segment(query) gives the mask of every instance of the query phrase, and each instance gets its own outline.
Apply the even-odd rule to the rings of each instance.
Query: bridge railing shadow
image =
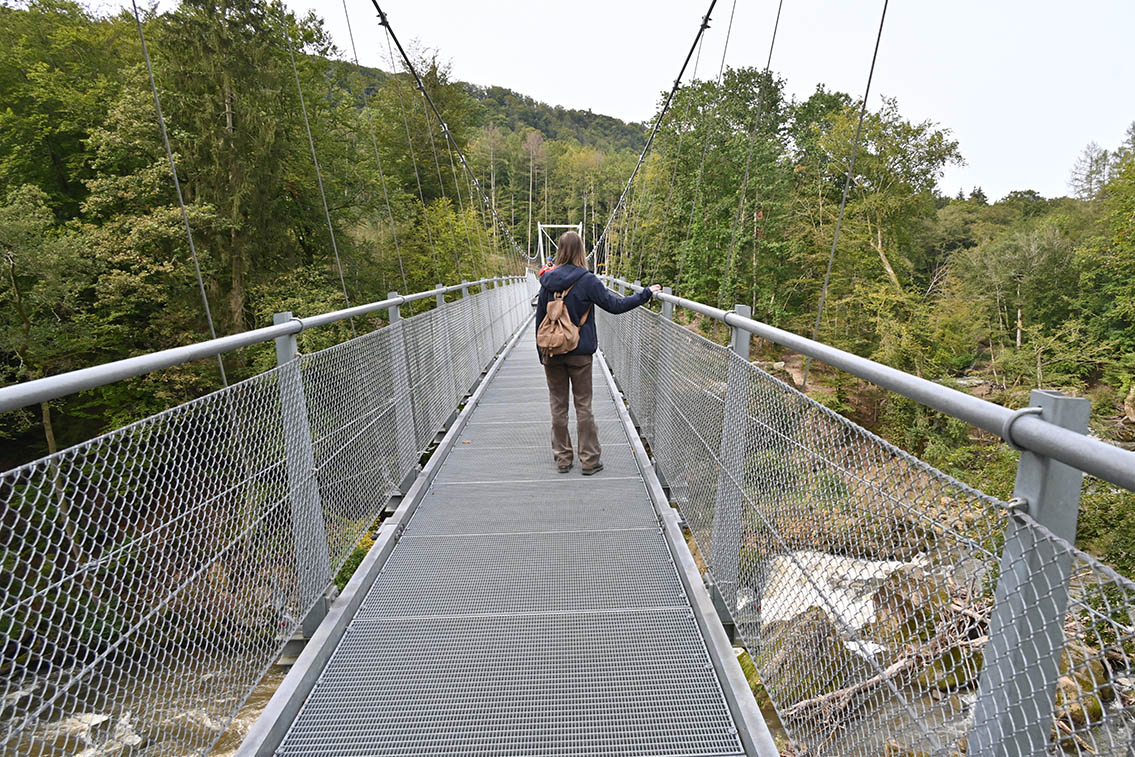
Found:
[[[531,282],[520,276],[447,287],[303,320],[284,313],[257,341],[276,340],[278,363],[275,369],[0,475],[4,511],[0,669],[4,671],[0,739],[4,754],[147,753],[203,753],[210,750],[293,635],[318,625],[332,580],[388,503],[419,467],[418,461],[500,348],[530,314]],[[367,310],[386,309],[389,325],[314,353],[297,354],[295,332]],[[399,307],[415,300],[435,300],[434,308],[402,318]],[[84,372],[80,386],[96,385],[115,368]],[[57,393],[77,384],[64,381],[20,391]],[[145,364],[179,363],[180,352]]]
[[[1025,413],[1014,413],[935,384],[805,340],[747,319],[743,305],[727,312],[664,294],[662,314],[641,308],[618,318],[599,318],[603,351],[706,567],[719,613],[751,657],[767,697],[799,754],[1036,754],[1056,750],[1076,754],[1127,754],[1135,728],[1135,583],[1073,546],[1081,471],[1034,450],[1043,446],[1024,439]],[[961,483],[834,412],[748,361],[748,340],[755,332],[984,427],[1001,430],[1023,450],[1014,499],[1004,502]],[[1036,392],[1028,438],[1074,434],[1092,450],[1092,471],[1130,489],[1135,475],[1135,454],[1082,436],[1087,421],[1085,401]],[[676,306],[731,325],[732,346],[718,345],[672,320]],[[617,290],[638,286],[608,279]],[[1075,445],[1060,441],[1061,455]]]

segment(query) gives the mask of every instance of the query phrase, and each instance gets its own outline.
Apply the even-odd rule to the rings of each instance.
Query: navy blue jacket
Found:
[[[653,297],[648,287],[640,292],[626,297],[619,297],[606,288],[597,276],[586,269],[569,264],[565,264],[547,272],[540,278],[541,288],[538,300],[535,324],[537,331],[546,314],[547,304],[553,293],[561,292],[575,285],[565,299],[569,316],[577,326],[586,311],[595,306],[614,314],[622,313],[649,301]],[[579,345],[567,355],[591,355],[597,350],[597,339],[594,311],[580,330]]]

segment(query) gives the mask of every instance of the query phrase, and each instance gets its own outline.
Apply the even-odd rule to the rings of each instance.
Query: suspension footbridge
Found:
[[[717,307],[663,291],[657,308],[597,319],[602,349],[592,376],[605,469],[595,478],[557,473],[548,448],[549,409],[532,333],[533,274],[451,283],[319,315],[278,312],[271,326],[0,388],[2,412],[257,345],[275,345],[275,366],[119,429],[0,474],[4,510],[0,746],[5,754],[207,754],[223,743],[242,754],[727,755],[956,755],[1131,754],[1135,725],[1135,583],[1073,545],[1083,476],[1135,491],[1135,454],[1090,437],[1087,401],[1039,390],[1016,412],[754,320],[747,306]],[[749,357],[753,337],[771,341],[996,435],[1021,452],[1013,498],[1004,501],[965,485],[820,404]],[[253,725],[238,729],[251,697],[282,660],[291,666]],[[352,339],[301,354],[297,334],[350,321]],[[381,19],[461,166],[470,168],[377,3]],[[650,137],[592,253],[601,265]],[[711,3],[651,134],[655,133],[710,22]],[[470,169],[468,183],[506,240],[524,256]],[[345,301],[349,301],[326,197],[322,199]],[[729,338],[722,345],[690,327],[694,321]],[[641,284],[604,277],[616,292]],[[164,142],[175,183],[175,155]]]
[[[32,754],[209,752],[265,673],[298,637],[307,644],[241,748],[249,754],[776,754],[766,717],[815,753],[962,753],[1038,754],[1052,746],[1121,755],[1131,744],[1130,711],[1116,685],[1129,661],[1135,586],[1061,537],[1083,470],[1130,486],[1132,454],[1082,435],[1083,401],[1037,392],[1035,412],[1016,413],[748,319],[664,293],[660,309],[598,320],[605,355],[593,375],[605,470],[595,478],[558,474],[544,442],[550,417],[531,334],[532,279],[512,278],[445,287],[314,317],[281,316],[273,327],[0,390],[5,408],[268,339],[276,342],[279,365],[266,373],[5,474],[5,751]],[[962,485],[841,417],[747,361],[753,334],[772,339],[1005,435],[1024,448],[1016,501],[1002,502]],[[383,311],[387,325],[317,353],[296,354],[296,332]],[[734,331],[730,348],[709,341],[673,321],[676,306],[723,321]],[[375,542],[340,596],[327,591],[335,574],[385,511]],[[749,652],[769,701],[759,710],[726,632]],[[401,308],[432,301],[433,308],[405,317]]]

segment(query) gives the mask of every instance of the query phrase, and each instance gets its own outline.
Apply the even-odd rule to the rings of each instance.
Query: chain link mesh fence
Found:
[[[0,475],[0,494],[4,499],[0,670],[4,680],[0,706],[0,752],[15,755],[188,754],[209,752],[330,581],[488,362],[529,314],[530,281],[485,290],[294,361],[235,385]]]
[[[738,642],[748,649],[794,754],[838,755],[1005,754],[1131,754],[1135,720],[1135,584],[998,501],[934,469],[809,398],[721,346],[643,307],[616,318],[599,316],[600,344],[682,515],[735,623]],[[1055,692],[1038,690],[1028,678],[989,678],[989,709],[978,705],[978,686],[985,668],[1028,671],[1044,656],[1046,632],[1054,630],[1064,649],[1050,660],[1057,667]],[[1002,571],[1025,570],[1035,578],[1000,608],[1006,643],[989,643],[995,590]],[[1041,737],[1004,713],[1004,703],[1021,702],[1046,724]],[[983,724],[986,743],[969,744],[975,712]]]

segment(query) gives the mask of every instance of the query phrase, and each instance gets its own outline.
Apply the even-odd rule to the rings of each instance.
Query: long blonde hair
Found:
[[[554,264],[557,266],[569,264],[584,268],[587,267],[586,255],[581,237],[574,231],[566,231],[559,237]]]

